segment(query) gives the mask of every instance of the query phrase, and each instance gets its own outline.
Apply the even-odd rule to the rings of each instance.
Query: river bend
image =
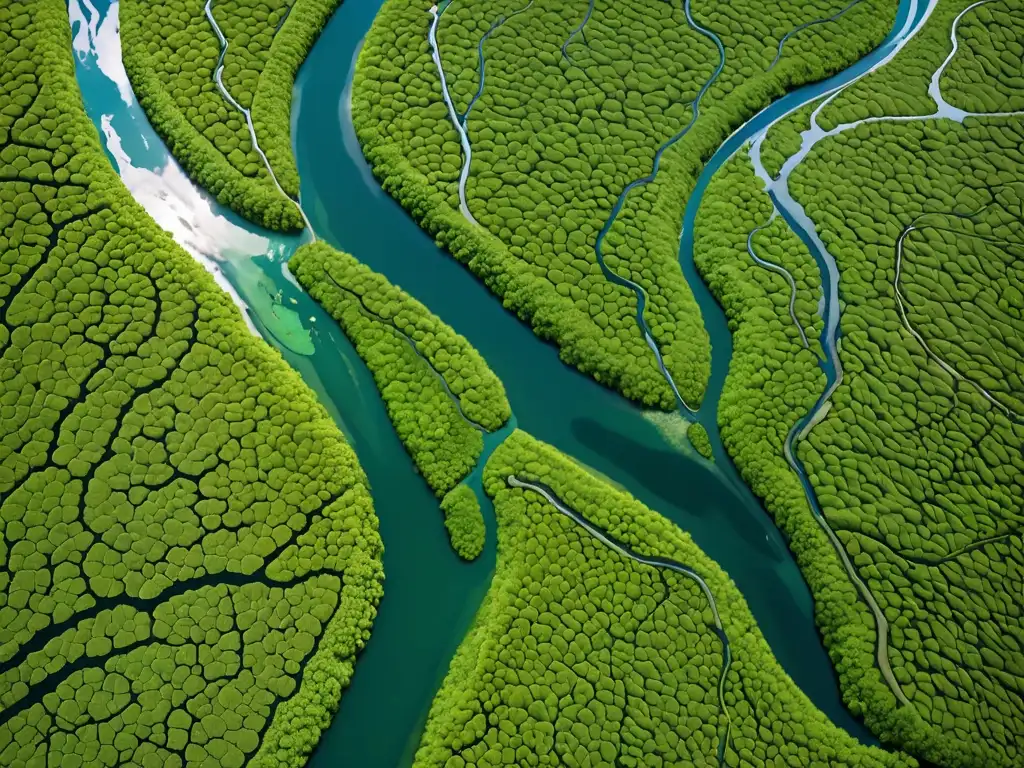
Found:
[[[318,235],[406,288],[477,348],[503,382],[517,416],[510,421],[604,475],[690,533],[698,545],[730,574],[744,595],[777,659],[817,707],[864,742],[875,741],[842,706],[833,670],[815,627],[809,591],[779,531],[738,477],[713,429],[714,466],[681,452],[643,411],[563,364],[554,348],[538,339],[456,261],[439,250],[394,201],[379,191],[354,140],[348,99],[355,55],[380,5],[380,0],[346,0],[332,17],[299,74],[293,104],[293,131],[304,210]],[[372,636],[336,716],[309,765],[334,766],[340,754],[353,764],[375,768],[410,765],[430,703],[488,585],[494,562],[494,522],[489,500],[483,498],[489,541],[482,557],[462,564],[450,549],[436,501],[395,436],[369,372],[332,319],[291,280],[284,263],[303,238],[268,232],[245,222],[192,186],[160,142],[134,99],[120,63],[116,2],[71,0],[78,77],[87,110],[101,132],[112,160],[134,195],[231,293],[255,330],[267,337],[314,390],[355,448],[371,483],[385,549],[386,588]],[[699,301],[714,348],[711,382],[697,416],[713,424],[732,345],[723,314],[692,265],[692,226],[703,191],[715,170],[760,128],[864,72],[907,34],[912,0],[902,0],[896,27],[883,46],[839,76],[788,94],[733,134],[705,168],[686,207],[680,251],[682,269]],[[486,455],[508,432],[484,435]],[[479,492],[479,469],[466,481]]]

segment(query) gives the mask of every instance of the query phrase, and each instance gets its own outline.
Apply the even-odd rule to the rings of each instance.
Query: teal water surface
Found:
[[[811,596],[781,536],[757,500],[739,480],[719,441],[715,440],[715,465],[681,453],[645,419],[642,411],[559,361],[556,348],[541,342],[463,267],[440,249],[373,180],[352,130],[349,100],[354,58],[380,4],[379,0],[346,0],[335,14],[299,74],[293,108],[293,136],[302,184],[302,201],[319,235],[349,252],[412,293],[474,344],[505,384],[520,426],[626,487],[634,496],[679,524],[730,574],[748,601],[774,653],[794,680],[830,718],[866,742],[875,742],[842,706],[833,671],[813,622]],[[397,765],[398,752],[388,744],[402,724],[389,706],[389,697],[360,688],[361,676],[371,677],[370,669],[361,667],[334,724],[323,740],[312,764],[328,766],[332,756],[354,754],[359,764]],[[681,261],[703,307],[716,353],[711,387],[700,412],[701,421],[712,426],[732,344],[723,314],[692,270],[692,258]],[[829,81],[788,101],[787,112],[836,85]],[[723,155],[706,172],[707,177],[728,158]],[[760,129],[752,120],[748,136]],[[904,2],[896,28],[907,11]],[[728,145],[734,152],[745,140]]]
[[[866,742],[872,738],[842,707],[833,671],[815,628],[809,592],[777,528],[740,480],[716,438],[714,465],[678,450],[633,405],[561,363],[555,348],[540,341],[470,274],[434,244],[372,178],[355,141],[348,109],[351,70],[361,41],[379,7],[381,0],[344,0],[300,71],[293,108],[293,130],[304,208],[319,236],[352,254],[409,291],[473,343],[504,382],[520,426],[627,488],[634,496],[673,520],[730,574],[746,598],[777,658],[796,682],[832,720]],[[294,283],[283,264],[301,238],[279,236],[242,221],[187,183],[134,100],[120,65],[115,5],[72,2],[79,79],[88,111],[106,141],[108,152],[135,196],[231,290],[255,329],[274,345],[311,386],[352,443],[369,478],[385,544],[385,594],[369,645],[360,658],[353,682],[310,765],[385,768],[409,765],[434,693],[487,588],[494,565],[494,521],[488,505],[488,548],[474,564],[462,564],[449,548],[438,505],[395,436],[370,375],[334,322]],[[701,409],[702,421],[712,419],[732,344],[720,310],[700,292],[685,258],[681,262],[706,315],[715,352],[711,389]],[[826,83],[807,90],[793,109],[832,87]],[[707,176],[725,159],[711,162]],[[689,206],[699,203],[700,185]]]
[[[97,125],[111,158],[135,197],[198,259],[207,266],[244,309],[253,328],[275,346],[317,394],[356,451],[370,482],[384,544],[385,596],[374,626],[373,640],[360,656],[357,680],[346,696],[379,702],[387,728],[367,735],[364,748],[345,755],[345,766],[392,766],[410,762],[430,703],[489,583],[494,563],[494,523],[489,501],[484,501],[489,545],[473,564],[465,564],[451,551],[436,498],[419,476],[392,427],[369,371],[333,320],[283,272],[283,260],[303,240],[256,228],[195,189],[170,157],[132,96],[119,61],[116,6],[94,1],[97,11],[71,0],[76,34],[77,73],[88,113]],[[321,753],[321,764],[338,765],[340,752]],[[386,732],[382,745],[371,743]]]

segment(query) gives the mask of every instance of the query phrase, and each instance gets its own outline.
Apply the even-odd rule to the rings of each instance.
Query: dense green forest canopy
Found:
[[[785,436],[824,390],[824,377],[785,309],[791,290],[781,276],[755,266],[746,239],[773,211],[745,156],[732,160],[708,190],[698,223],[697,264],[737,326],[735,362],[720,410],[724,441],[743,472],[792,537],[817,600],[848,702],[876,732],[888,732],[910,750],[943,765],[1014,766],[1024,756],[1024,655],[1020,633],[1024,554],[1020,533],[1024,507],[1024,324],[1020,288],[1024,259],[1021,213],[1024,124],[1012,83],[1020,82],[1020,64],[1011,39],[1023,32],[1015,3],[1002,0],[981,4],[939,2],[921,31],[891,62],[817,106],[816,125],[833,133],[816,144],[789,177],[788,187],[835,260],[839,272],[841,380],[820,420],[796,444],[826,520],[887,621],[888,636],[879,640],[877,623],[855,596],[811,517],[796,477],[780,456]],[[817,335],[821,321],[798,310],[820,295],[809,251],[784,232],[782,249],[762,249],[796,277],[798,321]],[[770,174],[799,151],[813,111],[805,108],[771,129],[760,153]],[[883,684],[875,661],[879,647],[893,670],[895,685]]]
[[[366,478],[349,446],[298,376],[248,330],[226,294],[133,203],[105,158],[75,87],[68,20],[62,0],[33,0],[0,6],[0,764],[11,765],[303,766],[337,707],[382,598],[381,545]],[[922,29],[894,59],[837,93],[794,112],[725,163],[708,188],[695,230],[695,264],[728,315],[735,351],[718,413],[724,447],[784,532],[807,579],[847,705],[885,742],[945,766],[1013,768],[1024,760],[1024,547],[1024,176],[1024,21],[1018,0],[936,0]],[[873,0],[711,5],[526,2],[387,0],[366,40],[355,81],[354,120],[367,157],[386,190],[573,365],[644,405],[670,408],[675,400],[637,323],[637,307],[683,396],[698,403],[710,373],[708,337],[678,262],[679,217],[704,162],[734,127],[785,91],[843,68],[878,43],[891,24],[896,3]],[[491,588],[431,708],[416,766],[752,765],[915,766],[913,757],[862,746],[818,712],[777,663],[735,585],[681,530],[555,449],[516,431],[490,455],[483,481],[498,516],[498,562]],[[122,0],[125,65],[144,109],[175,156],[220,201],[265,227],[302,227],[289,124],[294,75],[338,0]],[[301,247],[288,266],[335,319],[371,371],[399,437],[435,495],[454,550],[466,561],[480,556],[487,535],[479,499],[464,481],[512,414],[503,386],[471,344],[420,303],[349,255],[320,242]],[[822,265],[834,259],[838,274],[839,344],[834,367],[821,362],[829,349]],[[779,210],[804,213],[826,252],[813,254]],[[687,428],[693,448],[710,459],[713,438],[696,421]]]
[[[250,335],[238,311],[205,271],[171,241],[130,197],[104,155],[75,83],[67,9],[61,0],[37,0],[0,6],[0,400],[3,422],[0,463],[0,762],[4,765],[303,765],[336,708],[381,599],[381,545],[366,480],[351,449],[307,387],[266,344]]]
[[[465,560],[473,560],[480,554],[484,547],[486,536],[486,529],[479,501],[471,488],[465,485],[460,485],[447,493],[441,503],[446,526],[453,548]]]

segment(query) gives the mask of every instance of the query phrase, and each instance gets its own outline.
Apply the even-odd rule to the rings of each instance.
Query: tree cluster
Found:
[[[724,742],[723,765],[914,766],[910,757],[863,746],[827,721],[784,673],[765,642],[736,587],[687,535],[651,510],[591,474],[554,449],[517,430],[496,450],[485,469],[485,487],[494,500],[498,519],[498,560],[492,585],[474,625],[459,651],[434,703],[414,765],[420,768],[435,766],[578,766],[717,765],[719,744]],[[640,563],[610,548],[532,491],[508,485],[510,475],[545,484],[568,506],[630,548],[645,555],[670,558],[691,567],[705,580],[716,600],[731,653],[721,710],[718,689],[724,649],[707,597],[695,581],[673,571]]]
[[[251,109],[255,132],[280,184],[290,196],[297,199],[299,194],[299,176],[292,148],[291,125],[291,106],[296,77],[300,67],[341,0],[293,0],[284,20],[279,21],[252,96]],[[246,31],[257,11],[247,7],[238,10],[241,19],[240,30]],[[251,0],[247,0],[246,6],[257,5]]]
[[[131,198],[107,160],[77,89],[66,5],[60,0],[37,0],[0,6],[0,399],[3,437],[0,454],[0,765],[303,765],[336,708],[374,618],[382,590],[381,545],[365,476],[353,452],[314,395],[265,343],[251,335],[226,293]]]
[[[456,333],[419,302],[349,255],[321,242],[301,246],[289,262],[289,268],[308,292],[337,320],[372,373],[400,438],[430,487],[441,498],[471,471],[483,448],[481,432],[499,429],[512,413],[502,384],[467,340]]]
[[[695,451],[706,459],[713,460],[713,450],[708,433],[705,427],[698,422],[692,422],[687,429],[687,436]]]
[[[441,503],[441,509],[444,514],[445,524],[453,548],[462,559],[469,561],[474,560],[482,552],[486,537],[485,525],[479,501],[471,488],[465,485],[460,485],[447,493]]]

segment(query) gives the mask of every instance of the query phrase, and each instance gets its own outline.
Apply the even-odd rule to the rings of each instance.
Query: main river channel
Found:
[[[555,348],[539,340],[463,267],[438,247],[375,182],[359,150],[348,111],[354,58],[382,0],[344,0],[300,71],[293,106],[293,136],[300,175],[302,204],[318,237],[352,254],[417,297],[479,350],[505,385],[519,426],[606,476],[679,525],[728,572],[743,593],[775,655],[798,685],[831,719],[862,740],[875,743],[842,706],[834,673],[814,624],[811,596],[779,532],[754,496],[743,486],[717,438],[716,408],[731,354],[731,341],[723,314],[692,267],[692,228],[700,198],[714,170],[751,137],[775,119],[866,71],[901,39],[916,30],[922,13],[917,0],[902,0],[893,32],[885,45],[836,78],[794,92],[765,110],[730,138],[702,174],[685,213],[680,263],[701,307],[714,349],[711,382],[698,416],[712,434],[715,464],[674,446],[638,408],[560,362]],[[369,642],[336,717],[309,764],[318,768],[342,764],[372,768],[393,768],[410,765],[431,700],[489,584],[495,561],[493,513],[485,502],[489,531],[486,552],[472,564],[461,563],[448,544],[437,502],[397,440],[368,370],[332,319],[296,285],[283,265],[301,239],[268,232],[240,219],[193,186],[167,152],[135,100],[121,64],[116,5],[104,0],[70,0],[79,80],[86,106],[114,163],[136,199],[216,276],[244,310],[253,329],[273,344],[313,388],[354,447],[370,480],[384,544],[385,595]]]

